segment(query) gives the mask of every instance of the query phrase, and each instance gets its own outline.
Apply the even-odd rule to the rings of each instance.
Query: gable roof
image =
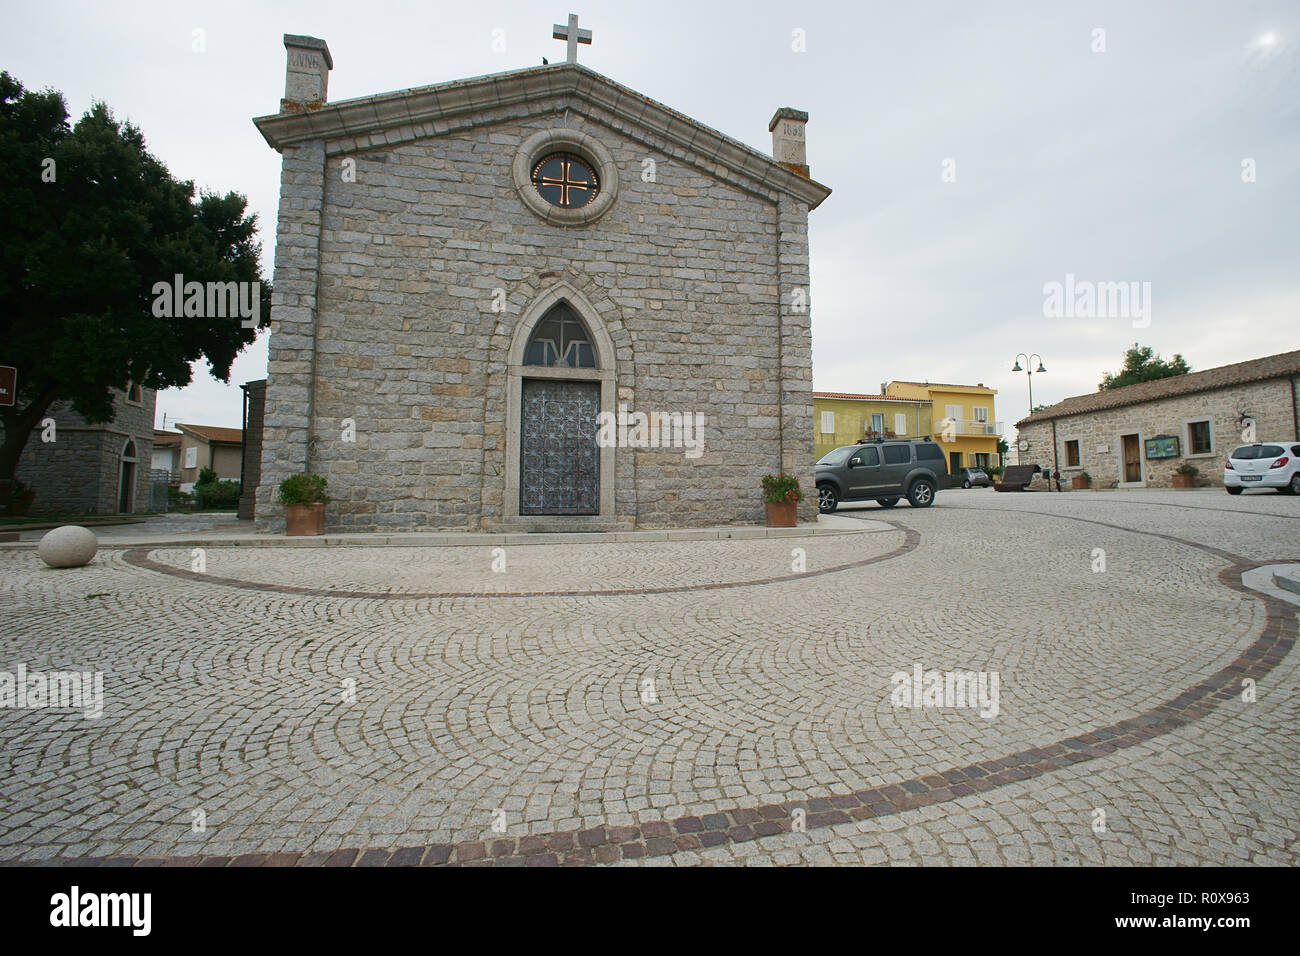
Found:
[[[1300,374],[1300,350],[1215,368],[1131,385],[1068,398],[1016,422],[1016,426],[1157,400]]]
[[[626,123],[625,134],[640,129],[676,148],[679,158],[690,159],[717,174],[724,170],[764,192],[784,193],[815,208],[832,192],[828,187],[793,172],[770,157],[580,64],[558,63],[329,103],[315,110],[267,115],[252,120],[274,149],[315,140],[326,140],[330,155],[433,137],[475,125],[471,115],[484,110],[558,98],[602,108]]]
[[[243,439],[242,429],[213,426],[209,426],[177,423],[176,427],[183,432],[188,433],[207,442],[241,444]]]
[[[870,395],[850,393],[824,392],[813,391],[813,398],[890,402],[909,404],[934,404],[928,399],[916,399],[899,396],[883,395]]]
[[[183,437],[182,433],[155,429],[153,435],[153,445],[156,447],[162,447],[178,445]]]

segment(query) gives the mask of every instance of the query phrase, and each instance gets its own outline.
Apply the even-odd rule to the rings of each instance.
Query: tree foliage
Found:
[[[0,480],[10,478],[31,430],[54,402],[65,401],[90,422],[112,421],[114,391],[133,383],[156,389],[189,385],[192,362],[205,359],[214,378],[227,382],[234,357],[256,337],[238,318],[154,316],[154,285],[182,274],[187,282],[261,282],[259,326],[270,322],[270,287],[261,279],[255,215],[246,214],[247,199],[237,193],[196,195],[193,182],[175,180],[164,165],[147,151],[143,132],[129,122],[118,122],[104,103],[97,103],[71,127],[63,97],[57,91],[30,92],[8,73],[0,73],[0,156],[5,172],[0,184],[0,363],[18,368],[17,406],[1,409]]]
[[[1181,375],[1188,373],[1192,370],[1180,354],[1175,353],[1171,360],[1165,361],[1155,354],[1153,348],[1134,343],[1133,347],[1126,351],[1122,369],[1116,374],[1107,372],[1098,386],[1099,390],[1109,390],[1143,382]]]

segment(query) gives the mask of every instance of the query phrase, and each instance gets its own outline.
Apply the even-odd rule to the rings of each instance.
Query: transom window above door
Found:
[[[524,365],[566,368],[596,368],[595,353],[589,332],[585,324],[567,304],[561,302],[551,309],[534,328],[525,350]]]

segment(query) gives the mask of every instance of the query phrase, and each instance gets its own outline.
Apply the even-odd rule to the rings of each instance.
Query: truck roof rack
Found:
[[[931,436],[920,436],[918,437],[890,438],[883,437],[865,438],[857,440],[857,444],[877,443],[888,442],[921,442],[932,441]]]

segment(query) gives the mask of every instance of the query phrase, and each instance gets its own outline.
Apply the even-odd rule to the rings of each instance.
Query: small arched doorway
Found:
[[[599,515],[599,456],[596,442],[601,400],[595,353],[589,329],[566,301],[553,306],[533,328],[524,353],[524,376],[521,386],[519,509],[521,515]],[[537,377],[541,369],[563,370],[564,377]]]
[[[120,458],[120,470],[118,504],[118,513],[132,513],[134,509],[136,470],[138,460],[136,446],[134,440],[128,439],[123,448]]]
[[[507,407],[508,423],[504,511],[505,519],[570,517],[579,522],[613,515],[615,448],[597,444],[601,413],[613,415],[615,396],[614,347],[597,313],[577,290],[562,282],[537,299],[516,327],[507,362]]]

